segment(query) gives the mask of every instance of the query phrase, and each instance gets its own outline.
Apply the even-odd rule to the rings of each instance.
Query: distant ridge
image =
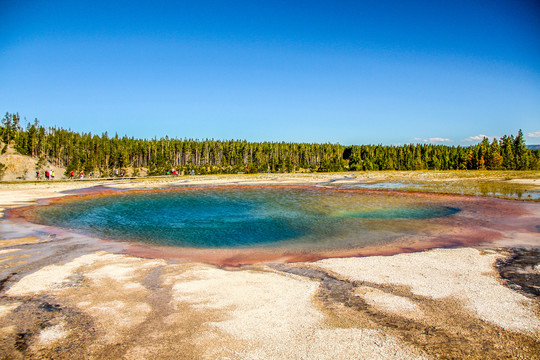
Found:
[[[527,149],[534,150],[540,150],[540,145],[527,145],[527,147],[526,145]]]

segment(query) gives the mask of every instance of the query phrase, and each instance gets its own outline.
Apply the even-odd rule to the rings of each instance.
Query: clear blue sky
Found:
[[[540,3],[536,1],[458,1],[338,1],[203,1],[49,1],[0,0],[0,112],[17,112],[30,121],[37,117],[43,125],[64,127],[83,132],[118,134],[144,138],[160,137],[234,139],[261,141],[326,142],[345,144],[395,144],[426,142],[459,145],[484,135],[499,137],[523,129],[528,144],[540,144]]]

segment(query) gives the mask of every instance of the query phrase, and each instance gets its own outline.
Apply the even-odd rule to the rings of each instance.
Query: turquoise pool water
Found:
[[[111,239],[126,240],[158,245],[204,248],[236,248],[268,246],[307,246],[325,248],[355,246],[360,242],[366,245],[391,242],[398,237],[409,234],[416,234],[429,227],[437,226],[441,218],[448,218],[459,212],[458,208],[422,197],[351,190],[342,191],[314,188],[244,187],[240,188],[206,188],[159,191],[129,192],[107,196],[95,196],[79,198],[37,208],[35,213],[40,222]]]

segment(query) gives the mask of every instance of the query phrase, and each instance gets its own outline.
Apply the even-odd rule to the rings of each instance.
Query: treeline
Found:
[[[150,175],[165,174],[173,169],[200,174],[245,172],[249,173],[268,172],[392,170],[419,170],[494,169],[523,170],[540,168],[540,151],[526,149],[521,129],[517,136],[505,136],[499,140],[494,139],[491,143],[485,138],[480,144],[468,147],[422,144],[398,146],[366,145],[347,147],[337,144],[320,144],[273,142],[250,142],[239,140],[201,140],[168,138],[154,139],[142,139],[86,133],[82,134],[56,127],[45,128],[36,120],[23,126],[19,114],[5,113],[0,130],[0,138],[4,144],[3,153],[9,144],[14,145],[19,153],[35,157],[37,170],[47,161],[57,166],[65,167],[67,172],[80,170],[102,176],[111,176],[119,170],[131,170],[134,176],[144,167]]]
[[[424,144],[397,146],[367,145],[347,147],[343,157],[349,161],[349,170],[420,170],[424,169],[435,170],[478,170],[482,169],[493,170],[535,170],[540,169],[540,151],[527,149],[521,129],[516,137],[504,135],[500,140],[493,139],[491,143],[485,137],[482,142],[476,145],[467,147]]]

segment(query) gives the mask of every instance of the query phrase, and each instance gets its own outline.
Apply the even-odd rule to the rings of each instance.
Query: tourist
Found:
[[[84,177],[84,173],[81,169],[80,174],[80,179],[82,180]]]
[[[71,169],[70,175],[70,179],[73,179],[74,175],[74,171],[72,170]]]

